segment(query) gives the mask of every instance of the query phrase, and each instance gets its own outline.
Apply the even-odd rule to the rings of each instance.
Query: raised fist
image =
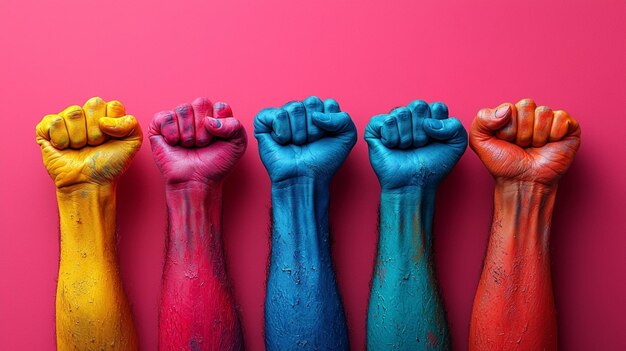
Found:
[[[374,116],[366,128],[365,139],[369,146],[370,161],[378,177],[382,189],[393,190],[409,186],[416,186],[422,188],[435,187],[448,174],[465,151],[467,144],[467,133],[459,120],[455,118],[448,118],[448,110],[445,104],[437,102],[430,104],[420,100],[415,100],[406,107],[398,107],[389,114]]]
[[[531,99],[525,99],[515,104],[505,103],[495,109],[483,108],[473,122],[470,137],[470,144],[472,148],[478,155],[489,171],[498,180],[507,180],[527,182],[537,182],[547,185],[553,184],[567,171],[580,144],[580,136],[581,132],[577,121],[564,111],[560,110],[553,111],[549,108],[544,106],[537,107]]]
[[[100,97],[95,97],[88,100],[82,108],[75,105],[67,108],[58,114],[46,115],[36,128],[37,142],[41,147],[44,165],[58,188],[84,183],[89,183],[101,185],[113,183],[120,174],[126,170],[135,154],[141,146],[142,138],[141,128],[134,116],[126,115],[124,106],[118,101],[105,102]]]
[[[165,179],[167,184],[178,184],[190,182],[209,183],[218,183],[229,173],[245,151],[247,146],[247,138],[245,130],[238,120],[233,117],[232,110],[228,104],[221,102],[213,104],[206,98],[198,98],[191,104],[184,104],[179,106],[173,111],[163,111],[156,114],[151,123],[148,134],[152,145],[153,156]]]
[[[268,108],[263,110],[257,115],[254,123],[255,129],[255,136],[258,140],[260,155],[273,183],[300,177],[329,181],[332,176],[342,164],[356,142],[357,135],[355,126],[347,113],[341,111],[337,102],[332,99],[326,99],[323,103],[319,98],[312,96],[301,102],[297,101],[287,103],[281,108]]]

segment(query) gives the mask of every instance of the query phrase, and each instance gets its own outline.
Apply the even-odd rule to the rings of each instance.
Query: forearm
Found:
[[[165,349],[179,349],[195,345],[199,350],[220,345],[220,350],[236,350],[244,347],[234,301],[226,275],[221,236],[221,185],[212,186],[196,183],[188,183],[183,185],[167,186],[166,193],[169,225],[160,314],[160,348]]]
[[[316,182],[310,179],[298,179],[280,184],[274,184],[272,188],[272,245],[265,310],[266,330],[266,345],[269,350],[291,349],[299,345],[306,345],[305,349],[343,350],[348,347],[345,319],[337,290],[330,256],[328,216],[328,184]]]
[[[60,350],[77,348],[87,350],[113,349],[132,350],[136,349],[136,339],[130,310],[121,282],[117,260],[115,229],[115,185],[106,185],[81,184],[62,188],[57,191],[60,218],[61,238],[59,276],[56,300],[57,346]]]
[[[380,236],[368,312],[368,349],[394,348],[399,349],[449,349],[448,333],[443,306],[439,295],[434,272],[432,252],[432,220],[434,209],[435,189],[425,190],[413,187],[397,191],[383,191],[381,195],[380,212]]]
[[[498,181],[495,190],[493,223],[483,270],[474,303],[470,331],[470,348],[477,350],[493,349],[502,350],[556,349],[556,316],[551,281],[549,249],[549,236],[552,213],[557,187],[531,183],[506,182]]]

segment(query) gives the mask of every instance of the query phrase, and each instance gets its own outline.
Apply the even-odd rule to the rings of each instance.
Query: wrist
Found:
[[[552,185],[534,182],[503,180],[496,180],[494,196],[494,215],[493,220],[501,229],[492,233],[499,233],[514,240],[527,243],[533,247],[540,243],[544,250],[548,248],[549,233],[551,224],[551,220],[557,188],[556,184]]]
[[[165,189],[166,199],[170,221],[175,220],[184,222],[187,217],[202,214],[207,214],[207,211],[213,212],[217,212],[221,211],[222,194],[222,189],[221,184],[217,185],[193,181],[173,184],[167,184]]]
[[[380,206],[380,237],[381,243],[386,242],[384,246],[393,253],[404,252],[407,257],[417,256],[421,257],[425,254],[429,254],[431,245],[432,222],[436,192],[431,189],[424,189],[420,187],[411,186],[389,190],[389,189],[381,191]],[[384,248],[379,243],[379,249]]]
[[[534,194],[538,196],[544,194],[548,194],[555,193],[558,187],[558,183],[550,184],[545,184],[540,182],[532,181],[526,181],[510,179],[500,178],[496,178],[495,182],[496,190],[505,193],[521,193]]]
[[[103,259],[114,260],[115,246],[115,184],[101,185],[86,183],[82,183],[57,189],[57,197],[59,212],[61,239],[61,256],[70,260],[99,260]]]
[[[205,182],[194,180],[190,180],[188,181],[172,183],[166,183],[165,188],[166,192],[198,192],[209,193],[213,191],[221,189],[222,185],[222,182],[218,182],[210,181]]]
[[[405,198],[422,199],[426,197],[426,195],[436,193],[436,187],[430,187],[419,185],[408,185],[400,187],[390,188],[381,187],[381,197],[384,196],[390,198]]]
[[[61,187],[56,189],[57,199],[59,203],[71,201],[74,202],[80,202],[89,201],[94,198],[102,199],[114,196],[115,195],[116,183],[110,183],[101,185],[92,183],[80,183]]]
[[[289,190],[290,189],[308,189],[323,190],[324,188],[328,189],[330,181],[322,178],[306,176],[297,176],[283,179],[276,181],[272,181],[272,190],[277,190],[279,191],[283,189]]]
[[[285,179],[277,182],[272,182],[272,202],[280,206],[295,206],[313,208],[318,208],[322,205],[327,202],[329,195],[329,184],[325,181],[309,177],[304,176]]]
[[[302,252],[317,252],[317,248],[328,233],[328,219],[329,189],[328,184],[309,177],[296,177],[272,183],[272,240],[280,239],[280,246],[290,242]],[[275,243],[277,249],[279,243]],[[273,252],[275,248],[273,244]]]
[[[176,255],[182,255],[176,259],[185,261],[189,259],[195,260],[199,257],[208,257],[214,255],[221,258],[221,250],[210,250],[210,248],[221,248],[221,219],[222,191],[221,186],[213,186],[205,183],[193,181],[166,185],[166,201],[168,217],[168,251]]]

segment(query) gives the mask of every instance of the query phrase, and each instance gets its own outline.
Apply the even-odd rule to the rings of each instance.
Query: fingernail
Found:
[[[442,129],[444,126],[443,122],[441,120],[433,119],[428,119],[429,126],[433,129],[438,130]]]
[[[233,116],[232,115],[232,111],[229,105],[223,102],[216,102],[214,105],[214,111],[215,117],[219,117],[224,118]]]
[[[209,123],[211,126],[212,127],[218,129],[216,128],[221,128],[221,123],[218,119],[209,117],[207,119]]]
[[[329,122],[331,119],[330,115],[328,114],[316,112],[315,114],[318,121],[323,122]]]
[[[510,107],[511,106],[507,105],[503,108],[498,108],[495,113],[495,117],[496,119],[500,119],[506,116],[510,109]]]
[[[110,127],[108,128],[114,127],[117,125],[116,120],[111,118],[112,119],[106,118],[104,118],[99,121],[106,127]]]

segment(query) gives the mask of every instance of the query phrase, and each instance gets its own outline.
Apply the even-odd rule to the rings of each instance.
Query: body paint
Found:
[[[367,345],[369,350],[405,350],[409,349],[430,350],[446,350],[450,348],[448,330],[443,306],[437,287],[432,250],[432,223],[435,194],[434,190],[415,190],[404,192],[385,192],[381,193],[380,216],[380,237],[370,296],[367,323]]]
[[[118,101],[107,102],[97,97],[88,100],[83,106],[70,106],[57,115],[46,115],[36,127],[37,143],[41,146],[43,162],[56,187],[60,219],[60,260],[56,299],[56,337],[58,350],[118,350],[131,351],[137,349],[137,341],[130,308],[122,286],[117,255],[115,223],[115,191],[118,177],[128,168],[142,141],[141,127],[133,116],[127,115],[123,104]]]
[[[458,118],[449,118],[447,105],[439,102],[429,104],[421,100],[416,100],[404,107],[395,108],[391,113],[372,117],[366,129],[364,140],[368,141],[370,161],[381,185],[380,217],[378,250],[372,282],[367,321],[367,345],[370,350],[448,350],[450,346],[449,335],[444,308],[437,286],[432,248],[433,236],[432,226],[436,191],[439,184],[453,168],[465,151],[467,144],[467,134]]]
[[[557,320],[551,279],[549,242],[551,219],[559,179],[566,173],[580,145],[580,128],[577,121],[562,110],[553,111],[545,106],[537,106],[532,99],[524,99],[515,104],[505,103],[494,109],[484,109],[479,112],[472,125],[470,144],[485,166],[496,180],[493,221],[485,260],[474,302],[470,326],[469,350],[557,350]]]
[[[123,290],[117,257],[115,227],[115,186],[93,186],[67,187],[56,192],[59,205],[61,234],[59,275],[56,299],[56,316],[57,350],[137,350],[137,343],[130,308]]]
[[[148,131],[154,158],[165,180],[168,217],[168,229],[159,318],[159,348],[163,350],[243,350],[243,338],[234,300],[226,273],[221,232],[222,198],[222,182],[244,153],[247,145],[247,138],[245,130],[238,120],[233,117],[231,108],[225,103],[213,103],[207,98],[199,97],[190,104],[182,104],[173,111],[163,111],[155,115]]]
[[[267,350],[285,350],[292,349],[315,350],[348,350],[347,329],[343,310],[336,285],[330,254],[328,214],[329,192],[327,183],[317,184],[309,178],[305,178],[272,185],[272,243],[265,305],[266,343]]]
[[[356,128],[349,115],[341,110],[336,100],[330,99],[323,100],[312,96],[301,102],[295,101],[287,103],[281,108],[267,108],[258,113],[255,119],[255,136],[259,143],[259,153],[272,182],[272,242],[265,305],[265,342],[267,350],[347,350],[349,346],[346,322],[336,283],[330,255],[328,213],[330,180],[343,163],[356,141]]]
[[[535,184],[498,183],[495,190],[493,223],[483,270],[474,302],[470,327],[470,350],[557,350],[557,324],[550,269],[549,242],[550,225],[556,190],[556,186],[548,187]]]
[[[166,193],[169,223],[159,321],[159,345],[162,350],[243,350],[243,343],[240,325],[231,291],[226,274],[221,235],[221,186],[213,187],[199,185],[195,187],[188,185],[180,188],[168,186]]]
[[[377,176],[381,186],[378,252],[372,282],[367,319],[367,347],[372,350],[448,350],[450,346],[449,336],[444,307],[437,286],[432,248],[432,226],[437,186],[448,175],[467,147],[467,133],[458,119],[448,117],[448,107],[441,102],[429,103],[416,99],[405,107],[397,107],[388,114],[373,116],[365,130],[365,138],[369,147],[370,162]]]

